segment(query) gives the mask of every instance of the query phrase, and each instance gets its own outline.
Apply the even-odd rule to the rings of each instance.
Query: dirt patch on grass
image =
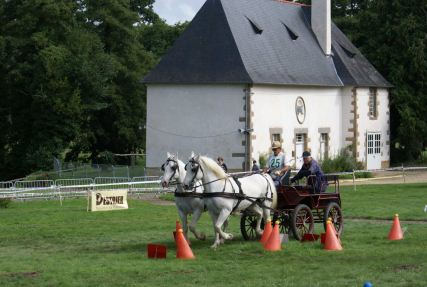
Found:
[[[30,271],[32,272],[14,272],[4,273],[0,273],[0,276],[9,277],[21,277],[34,278],[40,275],[40,273],[35,271]]]
[[[171,273],[186,274],[191,274],[195,272],[194,270],[177,270],[175,271],[171,271]]]
[[[399,265],[392,268],[393,271],[396,272],[410,271],[414,271],[416,272],[421,270],[421,266],[420,265],[412,264],[401,264],[403,265]]]
[[[135,199],[136,199],[149,202],[156,205],[171,206],[175,205],[175,202],[167,200],[163,200],[158,197],[158,195],[154,194],[145,194],[135,197],[132,198]]]
[[[366,222],[376,224],[389,224],[393,222],[393,220],[391,219],[376,219],[360,217],[353,217],[349,218],[345,218],[346,221],[361,222]],[[408,224],[427,224],[427,220],[400,220],[401,223]]]

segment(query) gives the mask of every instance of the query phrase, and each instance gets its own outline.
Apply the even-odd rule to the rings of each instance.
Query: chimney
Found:
[[[312,29],[322,49],[327,56],[331,55],[331,0],[312,0],[311,11],[311,23]]]

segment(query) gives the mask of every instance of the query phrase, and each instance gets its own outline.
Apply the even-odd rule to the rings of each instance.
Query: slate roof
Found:
[[[217,84],[228,83],[330,86],[350,86],[390,87],[390,85],[336,26],[332,24],[332,57],[325,56],[310,26],[310,7],[270,0],[207,0],[190,24],[159,63],[143,80],[148,84]]]

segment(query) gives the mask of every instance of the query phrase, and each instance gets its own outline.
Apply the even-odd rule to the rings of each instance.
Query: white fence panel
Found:
[[[152,176],[150,177],[135,177],[132,179],[132,183],[129,190],[132,194],[135,194],[139,195],[145,193],[153,193],[158,194],[164,191],[160,184],[160,182],[159,177]]]
[[[19,189],[50,189],[53,185],[54,187],[54,181],[50,180],[35,180],[33,181],[19,181],[15,182],[14,187],[14,188]]]
[[[0,190],[11,189],[9,188],[13,187],[13,182],[9,181],[5,182],[0,182]]]
[[[130,182],[130,178],[126,177],[96,177],[94,181],[95,185],[95,189],[104,189],[106,188],[102,186],[98,186],[96,185],[115,184],[108,187],[111,189],[119,189],[128,188],[128,184],[124,184]],[[118,183],[124,183],[123,185]]]
[[[73,197],[84,196],[87,194],[88,190],[93,189],[94,184],[94,180],[90,178],[81,178],[79,179],[59,179],[55,181],[55,184],[57,188],[61,194],[62,197]]]

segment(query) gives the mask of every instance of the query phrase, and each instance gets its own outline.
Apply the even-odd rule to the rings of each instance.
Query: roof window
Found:
[[[291,29],[284,23],[282,21],[282,23],[285,27],[291,39],[294,41],[298,39],[299,35],[296,33]]]
[[[246,17],[248,20],[255,34],[262,34],[263,30],[260,25],[259,25],[253,20],[246,16]]]
[[[350,50],[345,47],[341,44],[339,44],[341,48],[349,58],[353,58],[355,57],[357,53]]]

